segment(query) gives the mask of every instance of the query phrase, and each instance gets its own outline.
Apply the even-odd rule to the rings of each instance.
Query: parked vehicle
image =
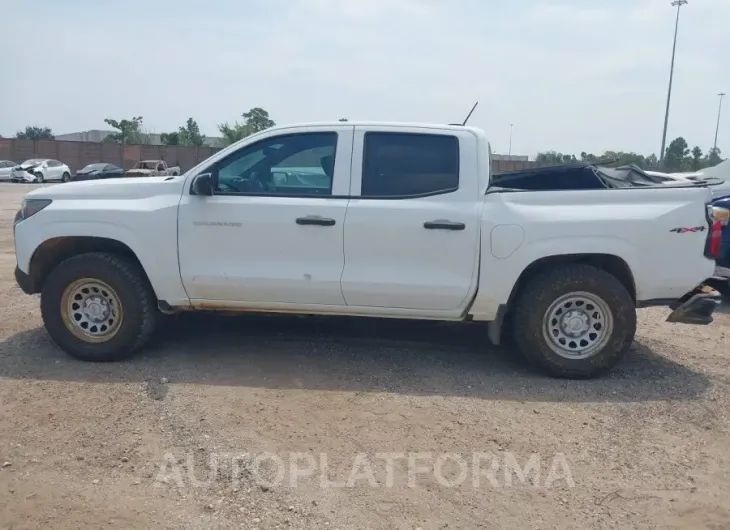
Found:
[[[0,181],[10,181],[10,174],[13,167],[17,166],[17,163],[7,160],[0,160]]]
[[[636,307],[670,306],[668,321],[709,325],[721,295],[702,283],[713,274],[720,227],[707,204],[712,194],[703,183],[645,186],[610,177],[593,165],[571,167],[553,188],[545,185],[547,170],[490,175],[490,148],[482,130],[462,126],[336,123],[271,128],[236,142],[180,176],[82,182],[34,190],[26,195],[15,222],[16,280],[26,294],[41,293],[41,313],[50,337],[71,356],[90,361],[113,361],[129,357],[151,339],[160,313],[194,310],[262,312],[487,322],[485,334],[495,345],[510,336],[524,355],[555,377],[591,377],[613,367],[631,346],[636,328]],[[273,177],[292,165],[301,173],[328,177],[290,181]]]
[[[164,160],[145,160],[137,162],[134,167],[126,172],[126,176],[142,176],[146,177],[151,176],[176,176],[180,174],[180,167],[178,166],[168,167]]]
[[[649,170],[645,170],[645,173],[652,176],[658,177],[666,181],[686,180],[691,177],[696,177],[702,174],[697,172],[685,173],[667,173],[656,171]]]
[[[715,166],[703,169],[695,172],[677,173],[664,173],[648,171],[646,173],[654,175],[658,175],[669,179],[678,180],[684,179],[693,181],[706,180],[704,181],[715,180],[717,184],[711,187],[714,199],[730,196],[730,158]]]
[[[71,179],[75,181],[90,180],[123,177],[124,173],[123,169],[113,164],[105,163],[94,163],[86,166],[77,172]]]
[[[67,165],[57,160],[51,159],[30,159],[11,169],[11,181],[19,183],[42,183],[48,181],[55,181],[68,182],[71,177],[71,171]]]

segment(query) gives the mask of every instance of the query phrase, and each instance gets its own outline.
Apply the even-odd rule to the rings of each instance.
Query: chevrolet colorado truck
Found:
[[[668,321],[708,325],[720,295],[702,283],[713,274],[722,229],[708,203],[712,194],[706,186],[691,183],[635,187],[589,165],[576,169],[568,189],[556,189],[555,179],[529,172],[513,175],[491,175],[489,143],[481,129],[463,126],[336,122],[270,128],[235,143],[179,176],[80,182],[35,189],[26,195],[14,224],[17,283],[26,294],[40,293],[41,315],[51,339],[69,355],[92,362],[126,359],[150,340],[161,314],[197,310],[261,312],[484,322],[485,340],[498,344],[508,337],[521,353],[554,377],[594,377],[617,363],[633,342],[637,323],[636,308],[657,305],[673,308]]]

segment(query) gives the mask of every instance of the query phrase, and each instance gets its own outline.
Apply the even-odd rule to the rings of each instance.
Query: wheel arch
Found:
[[[41,292],[45,281],[52,270],[59,264],[69,258],[77,255],[92,252],[104,252],[121,257],[137,266],[148,285],[152,288],[151,283],[140,260],[134,251],[125,243],[112,238],[91,236],[63,236],[47,239],[36,248],[31,258],[29,266],[29,274],[35,292]]]
[[[500,306],[496,320],[489,323],[489,338],[496,345],[500,344],[504,335],[505,325],[509,325],[512,310],[515,302],[531,280],[540,274],[559,267],[571,264],[584,263],[603,270],[616,277],[627,290],[635,306],[637,301],[636,286],[633,274],[629,265],[624,259],[614,254],[594,253],[577,253],[546,256],[535,260],[524,269],[513,286],[506,304]]]
[[[634,277],[630,267],[624,259],[612,254],[590,253],[582,254],[566,254],[543,257],[534,261],[523,270],[512,290],[507,305],[509,309],[522,291],[532,278],[546,271],[565,265],[581,263],[590,265],[603,270],[617,278],[630,294],[632,299],[636,304],[636,287]]]

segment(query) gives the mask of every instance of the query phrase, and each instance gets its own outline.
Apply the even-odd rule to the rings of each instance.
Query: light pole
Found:
[[[513,131],[514,124],[510,124],[510,130],[509,143],[509,147],[508,156],[511,156],[512,145],[512,141]]]
[[[718,110],[717,123],[715,135],[714,142],[713,152],[717,152],[718,135],[719,131],[720,122],[722,109],[722,103],[723,99],[726,94],[724,93],[719,93],[719,106]]]
[[[688,0],[675,0],[670,4],[677,7],[677,11],[674,36],[671,62],[665,114],[660,157],[660,165],[663,165],[665,155],[666,139],[669,115],[671,95],[673,78],[675,58],[679,19],[680,11],[682,6],[688,4]]]

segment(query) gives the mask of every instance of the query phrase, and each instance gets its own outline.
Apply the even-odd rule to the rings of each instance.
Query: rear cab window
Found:
[[[411,198],[450,193],[459,189],[460,154],[459,138],[448,134],[400,132],[373,132],[364,133],[363,148],[361,190],[360,197],[365,198]]]
[[[481,174],[481,168],[487,166],[488,157],[481,152],[486,146],[485,139],[471,128],[452,126],[430,126],[390,124],[378,125],[363,124],[355,127],[352,163],[351,197],[360,199],[407,200],[425,199],[473,203],[481,188],[486,188],[489,173]]]

